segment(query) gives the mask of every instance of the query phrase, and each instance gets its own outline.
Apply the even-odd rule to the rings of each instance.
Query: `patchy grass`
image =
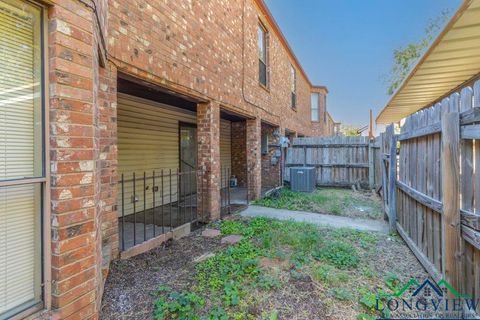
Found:
[[[379,250],[379,242],[384,242],[386,236],[346,229],[335,229],[321,228],[310,224],[272,220],[263,218],[230,220],[215,224],[225,235],[235,233],[244,235],[244,239],[237,244],[218,251],[214,256],[196,264],[186,284],[178,291],[162,285],[154,293],[154,316],[156,320],[171,319],[189,319],[193,320],[212,319],[311,319],[317,318],[348,319],[374,319],[379,316],[374,307],[376,295],[394,291],[399,283],[399,277],[389,269],[385,269],[375,263]],[[301,304],[304,310],[295,309],[295,303],[284,299],[282,292],[291,291],[300,298],[309,290],[309,300],[317,301],[313,305],[309,303]],[[376,270],[378,277],[373,276],[372,269]],[[390,241],[398,242],[398,238]]]
[[[401,283],[405,283],[411,278],[424,279],[426,274],[418,262],[403,242],[398,237],[345,229],[334,229],[303,223],[256,218],[250,219],[233,216],[227,220],[215,223],[210,226],[220,229],[223,235],[240,234],[245,237],[236,245],[221,244],[221,237],[213,238],[202,237],[199,230],[187,237],[127,260],[114,261],[104,291],[101,319],[143,319],[234,320],[257,319],[261,320],[290,319],[372,320],[381,316],[375,309],[377,296],[393,292]]]
[[[312,193],[295,192],[285,188],[280,193],[279,198],[268,197],[255,201],[254,204],[268,207],[292,210],[308,211],[312,212],[354,217],[362,218],[381,219],[383,216],[381,203],[377,196],[369,192],[360,191],[356,193],[349,189],[325,188],[318,189]]]

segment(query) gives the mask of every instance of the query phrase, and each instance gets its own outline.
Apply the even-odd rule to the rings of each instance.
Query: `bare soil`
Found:
[[[105,287],[101,313],[101,319],[154,319],[155,290],[160,286],[166,286],[178,291],[187,291],[193,286],[192,276],[195,272],[196,258],[209,253],[214,253],[224,249],[229,245],[221,244],[221,237],[213,238],[202,237],[199,229],[190,235],[177,241],[169,242],[165,245],[138,256],[125,260],[113,262]],[[320,319],[356,319],[358,314],[364,311],[358,302],[358,297],[344,300],[336,298],[332,291],[333,287],[338,287],[338,284],[327,284],[314,279],[308,265],[300,268],[296,277],[292,277],[292,266],[290,262],[279,258],[259,258],[259,266],[280,280],[281,286],[269,291],[255,290],[249,294],[249,298],[256,302],[249,305],[248,313],[256,319],[265,319],[265,310],[278,310],[278,319],[292,320],[301,319],[309,320]],[[377,234],[378,242],[362,255],[362,269],[348,270],[349,282],[342,285],[352,292],[361,287],[384,287],[384,277],[388,272],[396,274],[402,283],[413,277],[420,279],[425,278],[427,274],[401,239],[397,237]],[[365,277],[365,268],[369,269],[370,275]]]

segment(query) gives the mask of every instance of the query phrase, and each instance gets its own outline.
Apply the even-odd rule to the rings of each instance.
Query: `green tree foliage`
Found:
[[[345,136],[359,136],[362,134],[359,132],[359,128],[349,125],[342,125],[340,132]]]
[[[433,19],[429,19],[425,32],[424,37],[418,41],[407,44],[406,46],[395,49],[393,53],[393,65],[389,74],[386,82],[388,86],[388,94],[392,95],[408,75],[411,69],[418,60],[425,52],[437,35],[441,29],[449,19],[451,14],[451,10],[444,10],[440,15]]]

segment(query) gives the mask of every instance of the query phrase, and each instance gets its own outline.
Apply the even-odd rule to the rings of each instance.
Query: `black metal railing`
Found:
[[[222,167],[221,170],[221,176],[220,174],[221,179],[220,198],[221,212],[222,216],[231,213],[230,198],[231,193],[230,184],[231,171],[230,168],[226,167]]]
[[[198,199],[199,196],[204,197],[205,192],[197,193],[197,183],[201,184],[199,190],[203,190],[203,172],[194,170],[185,172],[170,169],[150,172],[143,172],[140,176],[134,172],[127,178],[123,173],[119,182],[121,191],[119,210],[120,216],[119,220],[120,246],[122,251],[141,243],[171,231],[175,228],[184,224],[196,222],[199,212],[197,205],[198,201],[202,205],[206,202]]]
[[[182,172],[177,169],[173,170],[169,169],[149,172],[122,174],[119,183],[119,200],[118,211],[120,215],[119,220],[120,249],[123,251],[137,245],[161,235],[170,232],[175,228],[187,223],[206,222],[205,216],[208,212],[207,202],[209,185],[206,172],[199,170],[194,170]],[[222,215],[230,214],[230,168],[221,168],[220,202]]]

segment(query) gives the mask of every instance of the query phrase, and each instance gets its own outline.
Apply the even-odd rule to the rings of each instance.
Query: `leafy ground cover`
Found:
[[[303,223],[273,220],[264,218],[244,219],[234,216],[234,218],[214,224],[224,235],[235,234],[243,235],[243,240],[234,245],[221,244],[220,238],[203,238],[198,231],[187,237],[128,260],[115,262],[105,288],[102,312],[102,319],[189,319],[194,320],[213,319],[356,319],[365,320],[376,319],[379,315],[375,310],[376,296],[394,291],[398,285],[411,277],[424,278],[426,274],[401,240],[397,237],[344,229],[331,229]]]
[[[384,216],[380,199],[376,195],[365,191],[354,191],[349,189],[331,188],[322,188],[318,189],[312,193],[295,192],[285,188],[280,191],[279,197],[268,197],[255,201],[254,204],[262,206],[283,209],[305,211],[353,217],[361,218],[380,219]]]

